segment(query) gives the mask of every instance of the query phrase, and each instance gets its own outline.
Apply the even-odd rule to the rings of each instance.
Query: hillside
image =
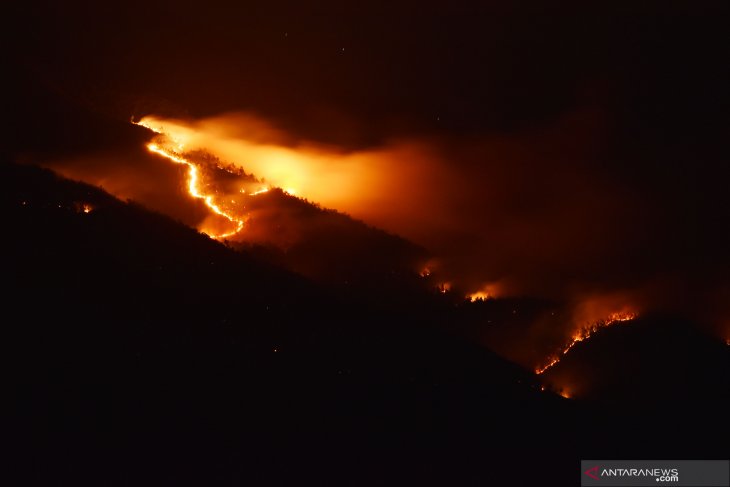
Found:
[[[673,316],[659,315],[648,315],[625,325],[602,329],[588,340],[578,344],[558,363],[544,374],[543,379],[557,388],[564,387],[574,395],[590,400],[614,403],[638,402],[648,404],[662,403],[667,401],[688,402],[690,398],[699,401],[727,403],[730,398],[730,347],[715,337],[708,336],[686,321]]]
[[[233,250],[167,218],[116,199],[91,186],[62,179],[43,169],[2,164],[2,176],[11,189],[2,196],[2,215],[11,231],[5,240],[7,270],[3,273],[6,290],[6,340],[17,419],[13,427],[18,454],[26,459],[41,458],[45,466],[38,480],[54,478],[62,464],[75,476],[92,478],[127,464],[115,483],[149,468],[179,484],[194,474],[209,479],[210,472],[197,471],[198,462],[219,461],[225,471],[242,466],[229,455],[242,455],[255,445],[258,452],[244,463],[292,461],[321,461],[337,454],[343,463],[332,474],[349,475],[350,464],[389,446],[377,435],[389,432],[409,444],[415,431],[471,437],[471,428],[495,430],[507,439],[511,427],[493,419],[522,409],[520,428],[550,427],[544,417],[561,408],[561,399],[540,394],[528,373],[488,352],[441,331],[435,323],[444,306],[426,300],[411,312],[401,309],[367,309],[362,300],[334,294],[300,277]],[[311,437],[331,438],[309,452]],[[411,462],[426,453],[417,440]],[[428,441],[428,448],[439,448],[440,442]],[[285,451],[276,442],[286,436]],[[82,466],[73,459],[87,458]]]
[[[244,232],[230,243],[232,247],[255,254],[260,258],[291,270],[318,282],[338,288],[343,286],[353,293],[357,291],[379,296],[384,299],[390,299],[393,294],[400,294],[403,300],[406,293],[415,294],[428,289],[418,274],[430,256],[426,250],[402,238],[371,226],[336,211],[322,208],[308,201],[288,194],[277,188],[249,199],[246,204],[250,215]]]
[[[69,181],[39,168],[4,164],[0,168],[8,189],[2,196],[1,209],[6,225],[5,319],[8,383],[14,398],[10,437],[20,478],[28,485],[47,485],[53,481],[114,485],[290,485],[295,482],[341,485],[471,485],[483,479],[482,458],[489,458],[501,467],[491,467],[489,478],[503,485],[534,485],[546,469],[569,484],[578,458],[630,456],[651,448],[659,455],[709,456],[727,437],[717,418],[724,416],[723,402],[683,401],[663,404],[647,418],[642,405],[625,396],[619,408],[603,403],[568,401],[540,388],[536,376],[477,345],[465,330],[488,318],[505,321],[513,305],[529,306],[529,300],[467,304],[423,290],[388,300],[330,282],[320,285],[245,250],[234,250],[168,218],[114,198],[93,186]],[[522,455],[529,455],[533,469],[513,477]],[[687,435],[680,441],[661,427],[669,422]],[[612,351],[625,345],[626,341],[606,346]],[[585,434],[598,428],[606,429],[601,435]]]

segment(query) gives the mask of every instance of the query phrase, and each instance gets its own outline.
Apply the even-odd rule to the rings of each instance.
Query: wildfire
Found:
[[[210,236],[215,239],[222,239],[230,237],[240,232],[244,225],[244,220],[240,219],[225,211],[214,202],[212,195],[203,193],[199,187],[199,171],[196,165],[183,157],[173,152],[167,150],[154,143],[150,143],[147,147],[150,151],[166,158],[176,163],[188,166],[188,191],[194,198],[203,200],[210,210],[231,222],[236,226],[234,230],[229,232],[213,235]]]
[[[562,356],[567,354],[576,344],[589,338],[599,329],[608,327],[615,324],[632,320],[636,318],[639,314],[632,312],[616,312],[610,314],[607,318],[595,322],[581,329],[573,335],[570,342],[563,347],[561,351],[551,356],[546,364],[535,369],[535,373],[539,375],[543,373],[555,365],[561,360]]]
[[[181,154],[185,146],[184,141],[179,137],[167,137],[166,135],[165,140],[176,149],[174,151],[161,145],[164,141],[160,140],[151,143],[146,146],[148,150],[165,158],[175,163],[184,165],[188,167],[188,191],[194,198],[203,200],[207,207],[216,214],[224,218],[236,226],[233,231],[216,234],[208,234],[215,239],[224,239],[232,236],[241,231],[244,225],[244,220],[221,208],[214,200],[213,195],[205,193],[201,188],[200,181],[199,170],[196,164],[186,158]],[[132,123],[142,126],[160,135],[164,134],[162,130],[142,120],[141,121]]]
[[[415,269],[420,277],[425,279],[434,277],[438,275],[438,271],[440,267],[440,263],[435,259],[432,258],[427,261],[421,263],[419,268]]]
[[[556,364],[560,361],[560,355],[555,355],[551,357],[551,358],[544,366],[536,368],[535,371],[536,374],[539,375],[543,373]],[[567,350],[570,350],[568,349],[574,345],[572,344],[571,344]]]
[[[470,302],[485,301],[490,299],[494,299],[501,294],[500,291],[499,283],[494,282],[483,285],[480,289],[472,293],[467,295],[466,297]]]
[[[74,204],[74,208],[77,213],[89,214],[90,213],[94,210],[94,208],[91,204],[87,203],[82,203],[78,202]],[[25,204],[25,202],[22,203]]]
[[[486,292],[480,291],[478,291],[467,296],[468,298],[471,302],[482,301],[493,298],[493,296]]]

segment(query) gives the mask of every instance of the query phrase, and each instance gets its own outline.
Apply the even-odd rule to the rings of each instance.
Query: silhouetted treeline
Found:
[[[97,188],[63,179],[35,167],[0,164],[0,177],[6,189],[0,197],[0,213],[4,221],[3,326],[5,386],[12,400],[5,440],[11,447],[8,485],[480,485],[534,485],[547,475],[567,485],[576,478],[579,458],[710,458],[719,456],[727,444],[726,411],[702,401],[652,406],[651,415],[629,399],[619,410],[573,401],[540,390],[534,375],[463,337],[469,313],[501,316],[491,303],[459,304],[423,290],[403,293],[408,298],[386,300],[330,281],[320,285],[244,251],[236,251],[167,218],[132,203],[118,201]],[[360,230],[353,230],[336,245],[356,243]],[[674,437],[671,432],[678,423],[686,436]],[[514,471],[527,457],[531,468]]]

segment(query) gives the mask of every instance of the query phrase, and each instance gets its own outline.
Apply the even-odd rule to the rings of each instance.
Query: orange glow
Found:
[[[216,234],[208,234],[215,239],[224,239],[232,236],[241,231],[244,225],[244,220],[235,216],[230,213],[223,210],[219,205],[215,203],[212,195],[204,193],[199,186],[199,172],[198,168],[195,164],[178,154],[160,146],[154,142],[147,145],[148,150],[176,163],[188,166],[188,191],[194,198],[203,200],[207,207],[216,214],[221,216],[235,225],[234,229],[227,232]],[[172,139],[178,147],[182,147],[182,143],[176,139]]]
[[[91,204],[87,203],[75,203],[74,206],[76,212],[81,213],[87,214],[91,213],[94,209],[94,208]],[[25,204],[25,202],[22,203]]]
[[[560,355],[555,355],[543,366],[535,369],[535,373],[539,375],[543,373],[556,364],[560,361]],[[572,347],[572,345],[569,346]]]
[[[311,145],[292,148],[285,146],[280,139],[284,137],[261,121],[250,118],[244,118],[231,122],[224,117],[194,122],[147,116],[137,123],[158,133],[164,133],[170,140],[175,152],[181,152],[183,148],[207,150],[219,157],[267,180],[272,184],[250,194],[255,195],[267,192],[272,186],[283,188],[290,194],[303,194],[326,204],[332,204],[331,197],[342,198],[356,190],[363,183],[361,170],[353,171],[353,165],[334,154]],[[264,141],[255,140],[263,130],[275,136]]]
[[[561,359],[563,355],[565,355],[578,343],[588,339],[593,334],[600,329],[605,328],[620,323],[629,321],[638,317],[638,314],[632,311],[621,311],[608,314],[607,318],[600,320],[580,329],[573,335],[571,339],[560,351],[549,358],[546,364],[535,369],[535,373],[539,375],[543,373],[558,363]]]
[[[441,264],[437,258],[432,257],[427,260],[423,262],[419,263],[419,267],[415,269],[420,277],[425,279],[429,278],[433,279],[435,276],[439,281],[445,277],[440,275],[441,268]]]
[[[498,296],[497,290],[497,286],[494,284],[488,284],[483,287],[479,290],[466,296],[472,302],[481,301],[485,301],[489,299],[494,299]]]
[[[166,137],[167,143],[163,146],[168,154],[182,156],[201,150],[265,182],[265,187],[257,189],[245,187],[246,195],[258,195],[272,188],[281,188],[284,192],[348,214],[384,229],[417,240],[416,236],[405,233],[403,222],[412,228],[415,213],[422,211],[424,205],[453,183],[456,177],[437,156],[433,146],[420,140],[388,141],[384,146],[354,151],[341,147],[300,139],[275,128],[265,120],[245,113],[235,113],[197,120],[185,120],[146,116],[136,123]],[[445,221],[443,209],[436,208],[431,210],[432,221]]]
[[[487,301],[485,300],[490,299],[495,298],[487,292],[479,291],[468,295],[468,299],[472,302],[479,301]]]

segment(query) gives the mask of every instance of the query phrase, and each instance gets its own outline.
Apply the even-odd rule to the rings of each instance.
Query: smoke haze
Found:
[[[311,141],[278,128],[275,123],[250,113],[231,113],[200,119],[178,119],[147,115],[141,123],[165,134],[187,154],[208,154],[221,167],[235,168],[248,177],[231,176],[230,171],[207,172],[208,182],[219,199],[234,202],[240,189],[249,193],[271,186],[347,214],[427,247],[434,257],[429,266],[437,279],[465,295],[482,290],[493,297],[532,296],[572,304],[571,327],[577,327],[623,309],[683,312],[722,328],[723,274],[705,268],[706,281],[692,280],[697,256],[686,252],[688,230],[695,222],[673,220],[670,210],[677,206],[671,190],[664,200],[656,198],[662,188],[645,186],[645,182],[626,173],[624,164],[612,164],[606,156],[612,121],[603,107],[589,104],[576,109],[543,126],[511,133],[474,136],[416,136],[396,138],[365,149]],[[99,184],[123,198],[132,198],[201,228],[210,218],[203,207],[184,195],[185,173],[158,158],[138,153],[59,161],[49,165],[71,177]],[[704,207],[703,211],[726,211]]]

